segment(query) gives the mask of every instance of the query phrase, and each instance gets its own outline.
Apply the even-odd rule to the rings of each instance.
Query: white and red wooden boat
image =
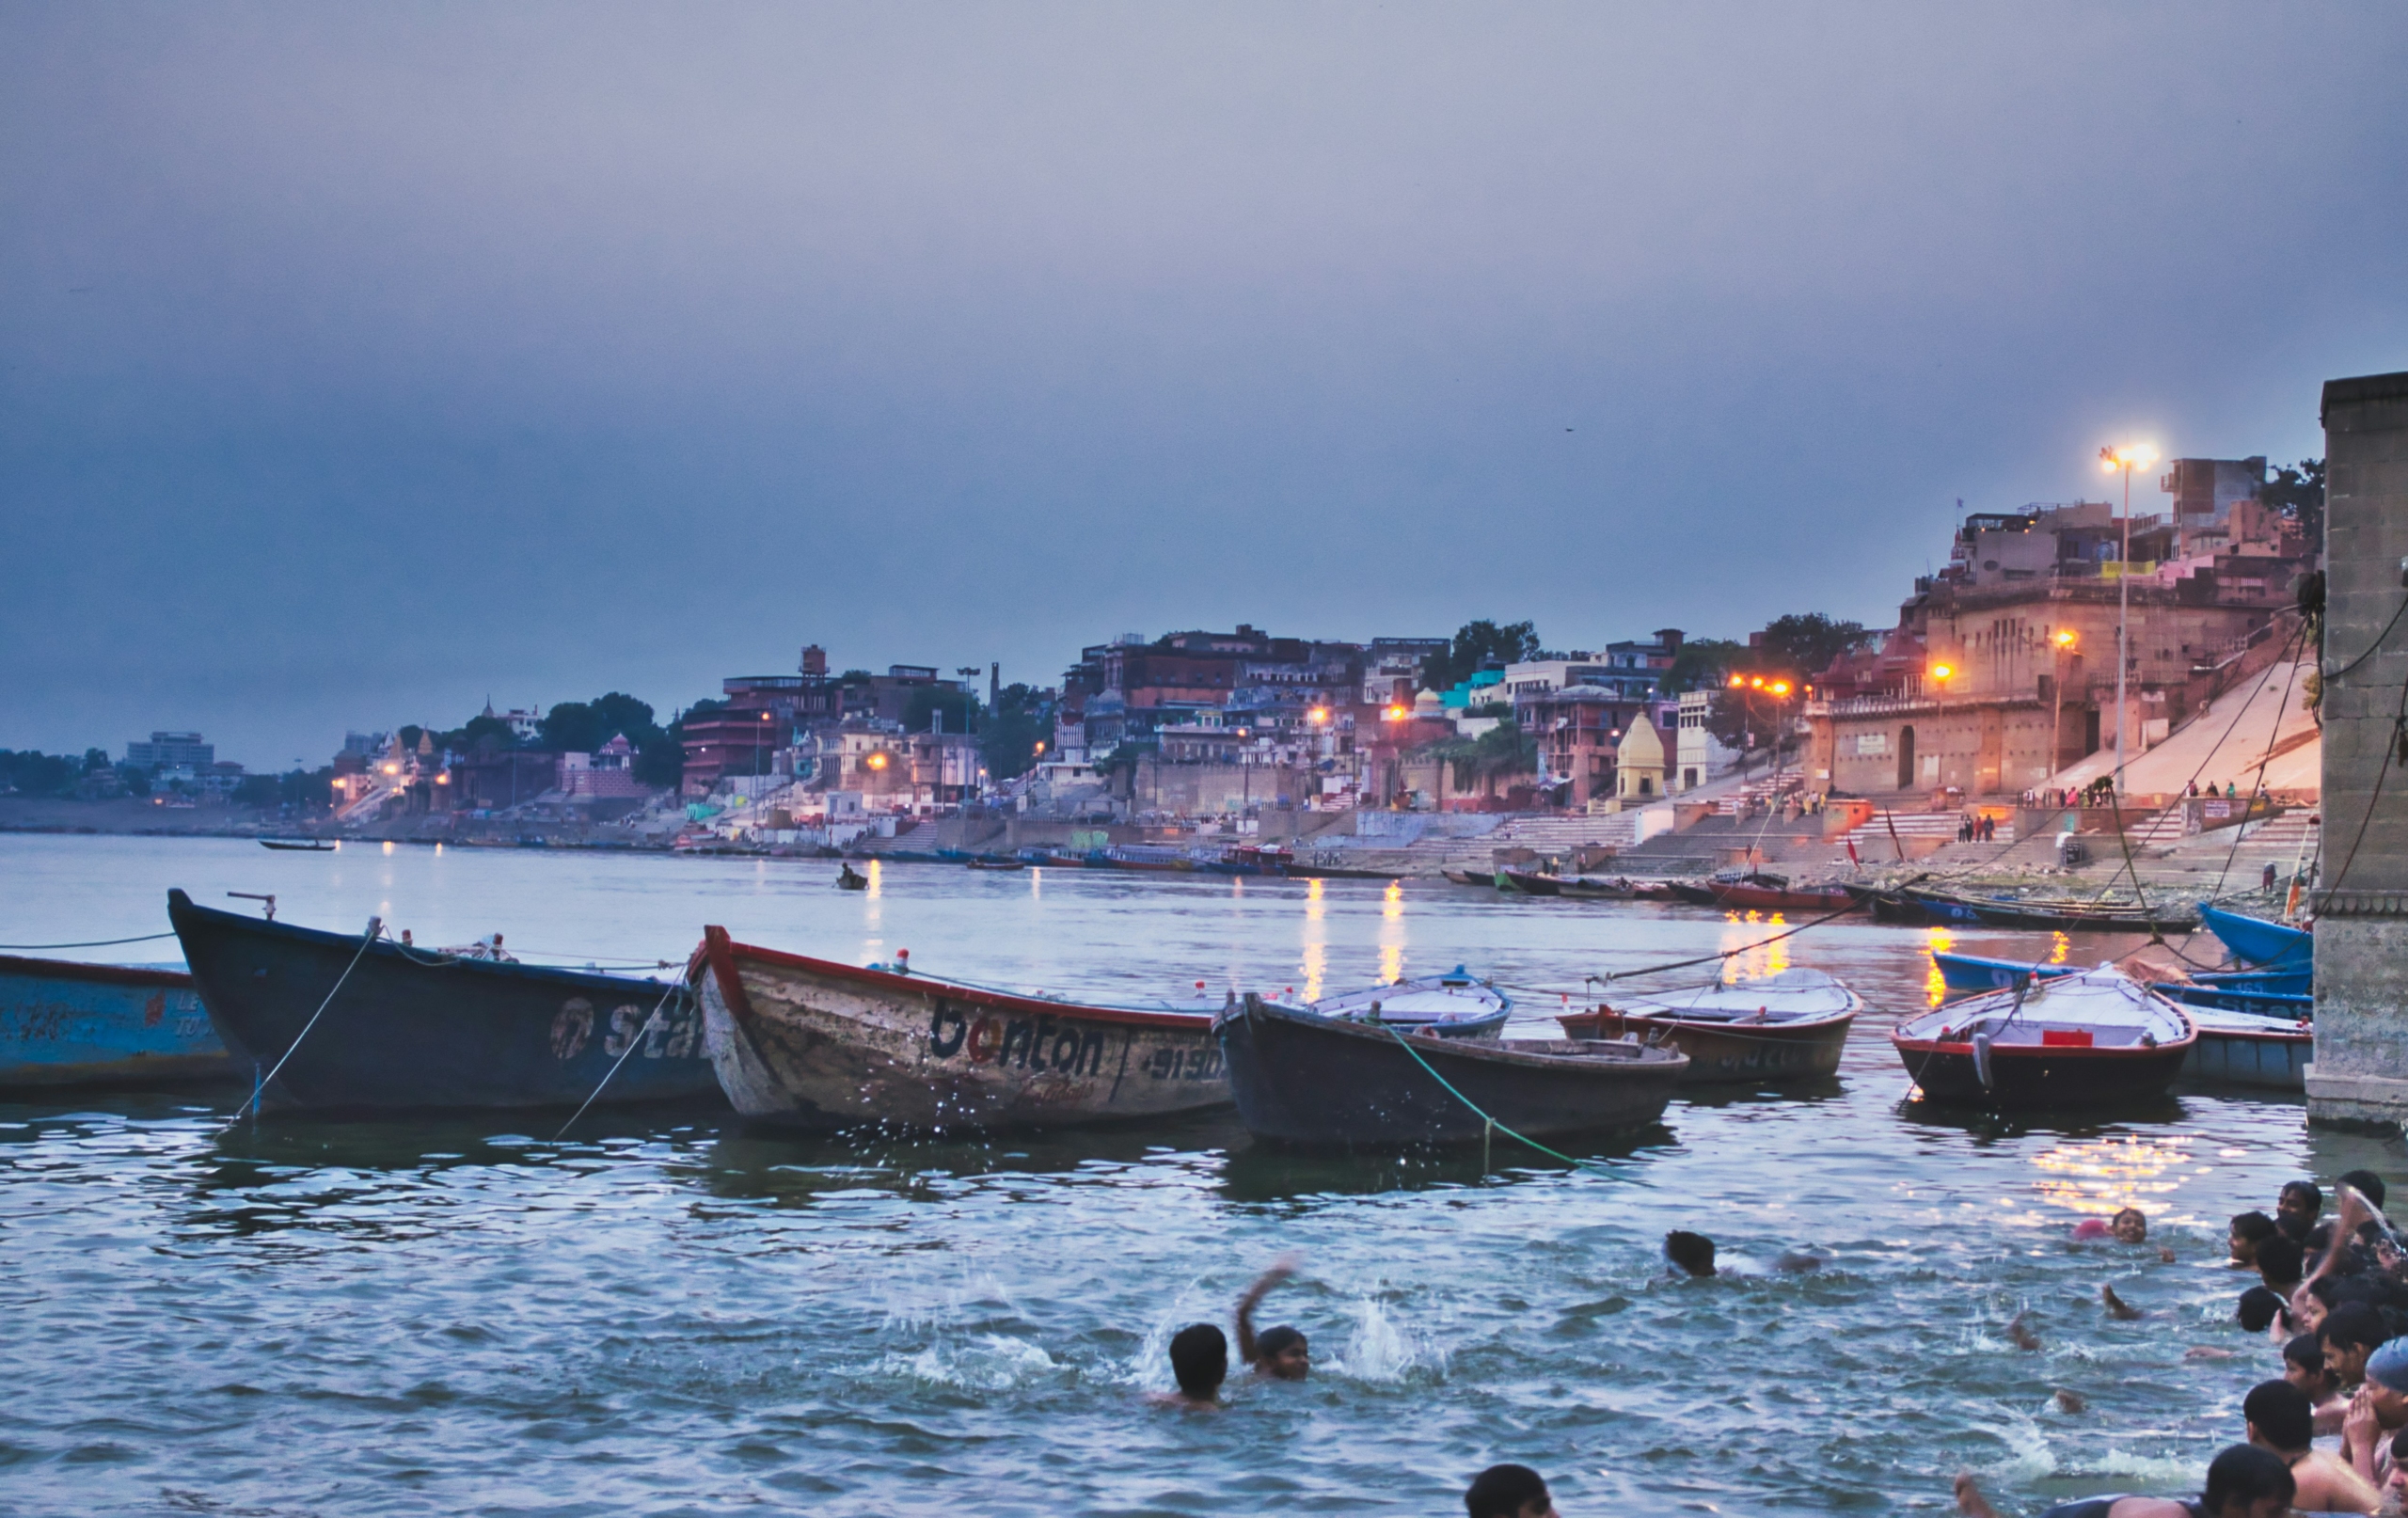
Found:
[[[2130,1101],[2162,1095],[2191,1057],[2198,1038],[2198,1028],[2183,1007],[2108,963],[2092,970],[2054,978],[2034,977],[2023,984],[1958,1000],[1899,1023],[1891,1036],[1903,1063],[1927,1100],[2005,1108],[2071,1108]]]
[[[1768,1083],[1830,1077],[1837,1071],[1852,1020],[1865,1004],[1846,984],[1820,971],[1795,967],[1767,977],[1620,995],[1612,1003],[1558,1018],[1567,1036],[1575,1039],[1633,1036],[1676,1048],[1690,1058],[1684,1083]]]
[[[740,1115],[768,1123],[826,1131],[879,1124],[923,1131],[1065,1127],[1164,1115],[1229,1103],[1230,1091],[1211,1012],[1199,1004],[1117,1005],[1080,1003],[975,987],[896,967],[861,967],[735,942],[722,927],[707,927],[696,972],[707,1046],[723,1089]]]

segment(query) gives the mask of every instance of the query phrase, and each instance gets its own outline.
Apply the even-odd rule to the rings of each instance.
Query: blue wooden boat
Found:
[[[1930,955],[1941,974],[1944,986],[1951,993],[1969,993],[2013,987],[2026,976],[2048,978],[2079,973],[2084,967],[1990,958],[1934,950]]]
[[[2175,999],[2194,1007],[2210,1007],[2304,1021],[2313,1017],[2313,995],[2258,991],[2195,984],[2160,984],[2157,988]]]
[[[172,971],[0,957],[0,1087],[148,1083],[228,1079],[236,1067],[209,1022],[191,975]]]
[[[2203,903],[2200,909],[2201,921],[2242,963],[2257,968],[2305,971],[2312,967],[2313,948],[2312,933],[2299,928],[2219,909]]]
[[[2193,1005],[2186,1007],[2198,1031],[2197,1042],[2182,1068],[2182,1077],[2198,1082],[2304,1092],[2305,1068],[2313,1058],[2313,1025],[2300,1019]]]
[[[574,1107],[594,1097],[611,1103],[693,1098],[721,1099],[692,995],[683,983],[532,966],[409,947],[361,933],[325,932],[197,906],[183,891],[172,890],[168,912],[212,1023],[244,1077],[277,1070],[261,1093],[262,1105],[298,1110]]]
[[[2297,971],[2251,970],[2195,973],[2193,978],[2196,984],[2240,992],[2304,996],[2312,992],[2312,972],[2304,967]]]

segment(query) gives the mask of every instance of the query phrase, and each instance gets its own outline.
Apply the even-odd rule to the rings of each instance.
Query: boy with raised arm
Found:
[[[1281,1256],[1242,1296],[1236,1309],[1239,1358],[1261,1377],[1298,1382],[1309,1376],[1310,1359],[1307,1336],[1291,1325],[1277,1325],[1257,1336],[1253,1324],[1253,1312],[1269,1291],[1293,1275],[1298,1260],[1295,1255]]]

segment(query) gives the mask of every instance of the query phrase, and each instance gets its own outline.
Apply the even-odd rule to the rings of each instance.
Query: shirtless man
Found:
[[[2237,1215],[2231,1219],[2228,1231],[2228,1242],[2231,1263],[2238,1267],[2255,1267],[2258,1245],[2278,1232],[2273,1221],[2262,1212],[2253,1210]]]
[[[2344,1302],[2326,1315],[2319,1330],[2326,1365],[2332,1373],[2337,1389],[2343,1395],[2353,1394],[2364,1380],[2368,1358],[2391,1336],[2380,1312],[2362,1302]]]
[[[2284,1379],[2303,1393],[2308,1399],[2314,1412],[2314,1433],[2321,1437],[2338,1432],[2348,1409],[2348,1399],[2342,1397],[2325,1357],[2321,1335],[2311,1333],[2295,1336],[2284,1345]]]
[[[1275,1326],[1256,1336],[1252,1313],[1268,1292],[1293,1275],[1299,1258],[1293,1255],[1281,1257],[1240,1299],[1236,1311],[1239,1356],[1259,1377],[1299,1382],[1309,1376],[1310,1359],[1307,1336],[1291,1325]]]
[[[2287,1380],[2262,1383],[2245,1397],[2242,1409],[2249,1444],[2273,1451],[2285,1462],[2297,1486],[2292,1505],[2301,1511],[2373,1513],[2381,1503],[2378,1490],[2342,1460],[2313,1448],[2313,1411],[2308,1398]]]
[[[1211,1324],[1197,1323],[1181,1330],[1170,1340],[1168,1354],[1179,1389],[1176,1393],[1154,1393],[1148,1399],[1152,1405],[1195,1410],[1212,1410],[1220,1408],[1219,1392],[1228,1371],[1228,1344],[1220,1329]]]
[[[1531,1468],[1516,1464],[1499,1464],[1488,1468],[1475,1478],[1465,1496],[1468,1518],[1559,1518],[1545,1480]]]
[[[2128,1495],[2091,1498],[2060,1504],[2048,1510],[2039,1518],[2287,1518],[2297,1484],[2280,1458],[2266,1449],[2241,1444],[2221,1452],[2210,1465],[2203,1495],[2195,1500]],[[1963,1518],[2000,1518],[1967,1473],[1956,1478],[1955,1494]]]
[[[2408,1425],[2408,1341],[2393,1340],[2382,1346],[2366,1361],[2365,1379],[2351,1401],[2342,1425],[2342,1454],[2362,1478],[2380,1488],[2389,1478],[2390,1448],[2394,1435]]]

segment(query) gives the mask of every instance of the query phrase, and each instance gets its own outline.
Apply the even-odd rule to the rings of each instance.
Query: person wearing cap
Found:
[[[2352,1399],[2342,1424],[2342,1453],[2363,1478],[2379,1487],[2385,1485],[2389,1478],[2393,1435],[2408,1426],[2408,1341],[2393,1339],[2376,1350],[2367,1360],[2365,1380]]]

